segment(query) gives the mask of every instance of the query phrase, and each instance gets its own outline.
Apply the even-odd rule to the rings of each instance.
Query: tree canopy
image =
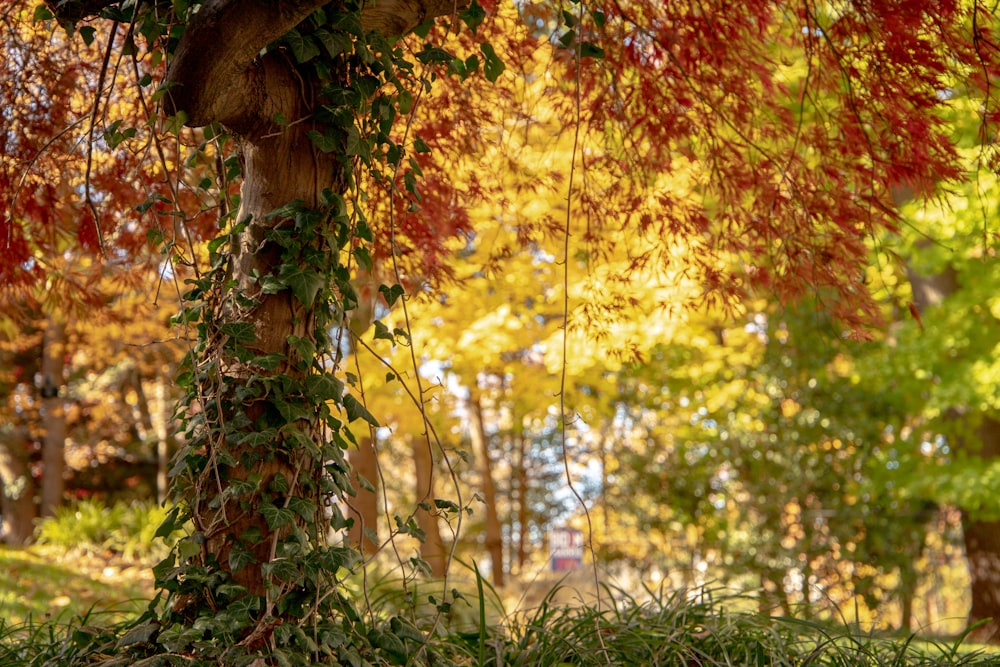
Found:
[[[173,285],[184,303],[174,321],[188,333],[181,371],[183,442],[171,472],[177,506],[162,529],[191,528],[155,573],[165,603],[151,606],[121,646],[137,655],[161,652],[245,665],[266,653],[283,663],[295,652],[350,661],[391,654],[419,635],[397,618],[371,633],[343,590],[343,579],[362,556],[337,537],[354,522],[340,508],[358,496],[345,453],[373,442],[380,419],[368,408],[364,375],[347,370],[345,352],[359,348],[366,330],[409,351],[411,369],[389,373],[421,407],[418,430],[428,450],[445,449],[431,421],[409,318],[419,302],[448,301],[450,285],[483,284],[479,315],[456,351],[433,350],[463,373],[500,377],[518,354],[560,398],[555,420],[516,430],[518,450],[567,432],[566,396],[606,397],[593,386],[629,361],[671,356],[657,340],[671,337],[677,321],[720,313],[773,313],[759,299],[810,304],[834,337],[867,338],[886,315],[868,270],[873,250],[904,230],[901,206],[934,198],[995,168],[997,50],[994,13],[984,2],[955,0],[747,3],[598,0],[459,3],[452,0],[205,0],[49,0],[39,5],[7,0],[4,17],[1,275],[6,303],[27,303],[53,321],[105,305],[106,275]],[[768,347],[761,369],[740,380],[751,400],[779,400],[767,418],[815,447],[810,459],[856,465],[851,442],[804,433],[796,408],[817,401],[809,381],[819,374],[839,386],[838,341],[829,358],[798,357],[787,390],[775,395],[771,377],[791,356],[789,347]],[[736,475],[767,474],[739,446],[772,435],[739,418],[724,428]],[[817,476],[813,493],[785,499],[781,511],[821,509],[829,478]],[[468,405],[528,416],[501,391]],[[504,338],[493,336],[503,308],[521,315]],[[623,373],[619,389],[645,402],[645,389]],[[502,294],[484,280],[499,273],[510,278]],[[710,485],[721,483],[715,469],[689,475]],[[924,305],[915,294],[905,307],[918,320]],[[401,516],[396,530],[416,534],[420,526]],[[592,346],[568,344],[590,334],[602,347]],[[756,552],[771,565],[789,554]],[[825,405],[824,420],[839,425],[836,409]],[[646,443],[657,448],[663,435],[652,428]],[[803,466],[803,460],[776,458],[769,464]],[[681,457],[697,464],[702,455],[691,449]],[[752,512],[733,521],[764,521]]]

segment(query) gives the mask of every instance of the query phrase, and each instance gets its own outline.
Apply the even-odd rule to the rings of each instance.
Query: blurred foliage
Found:
[[[170,509],[148,501],[119,501],[109,506],[98,500],[80,500],[59,508],[55,515],[41,520],[36,530],[37,543],[69,551],[76,551],[89,554],[119,557],[127,561],[140,561],[151,565],[165,557],[173,543],[180,536],[178,532],[166,539],[157,538],[156,533],[168,515]]]

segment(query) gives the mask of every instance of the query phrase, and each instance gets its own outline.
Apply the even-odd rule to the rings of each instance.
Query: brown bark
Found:
[[[517,541],[517,563],[519,572],[523,570],[527,557],[527,537],[529,516],[528,497],[527,444],[523,430],[523,423],[517,423],[514,435],[516,451],[514,476],[516,480],[516,495],[518,523],[519,527]]]
[[[66,414],[62,391],[65,366],[65,322],[53,315],[49,318],[43,340],[41,403],[41,417],[45,434],[42,443],[42,474],[40,515],[44,517],[53,515],[61,504],[64,490],[66,423]]]
[[[969,625],[985,622],[975,633],[975,638],[980,641],[1000,642],[1000,520],[982,521],[963,512],[963,534],[970,577],[972,602],[969,615]],[[989,460],[1000,456],[1000,421],[987,416],[976,430],[977,439],[982,448],[976,454]]]
[[[26,428],[6,425],[0,428],[0,513],[2,520],[0,527],[0,535],[6,544],[16,546],[27,544],[31,539],[37,512],[35,501],[36,486],[29,469],[29,451]]]
[[[485,546],[490,556],[492,568],[492,584],[496,587],[502,587],[504,583],[503,539],[497,505],[497,495],[488,443],[484,428],[482,413],[481,398],[478,389],[474,388],[470,390],[469,405],[469,425],[470,437],[474,452],[481,462],[481,480],[486,517]]]
[[[172,417],[172,413],[167,400],[167,385],[161,368],[155,380],[155,409],[151,414],[153,421],[156,438],[156,456],[157,464],[156,485],[158,502],[162,503],[166,501],[168,496],[168,477],[170,450],[169,433],[169,424]]]
[[[360,438],[357,449],[350,450],[349,459],[352,469],[351,478],[357,493],[351,500],[348,516],[354,520],[349,532],[350,544],[367,554],[374,553],[378,546],[378,495],[379,481],[377,455],[370,436]],[[366,488],[361,484],[359,477],[364,479],[372,488]]]
[[[434,503],[435,494],[434,487],[434,467],[431,446],[426,440],[413,438],[412,445],[415,473],[416,497],[418,504],[426,505],[428,509],[419,506],[416,511],[416,520],[424,535],[420,550],[422,559],[430,566],[432,576],[441,578],[446,575],[448,554],[442,538]]]

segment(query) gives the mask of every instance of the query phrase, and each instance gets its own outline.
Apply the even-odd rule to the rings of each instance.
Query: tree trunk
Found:
[[[985,622],[973,635],[979,641],[1000,642],[1000,521],[982,521],[963,512],[963,527],[964,541],[970,577],[972,602],[969,615],[969,625]],[[986,416],[976,432],[982,449],[978,451],[978,455],[991,460],[1000,456],[1000,421]]]
[[[26,428],[7,424],[0,427],[0,515],[3,521],[0,525],[0,535],[7,545],[18,546],[27,544],[31,539],[37,514],[35,500],[36,487],[29,468],[29,446]]]
[[[157,499],[160,504],[164,503],[168,497],[168,474],[170,453],[169,432],[169,425],[172,418],[172,412],[167,397],[167,389],[166,380],[163,376],[163,369],[159,369],[155,382],[155,408],[151,412],[156,438],[156,450],[157,470],[156,481]]]
[[[416,517],[418,525],[425,535],[421,543],[421,557],[429,566],[433,577],[443,578],[447,572],[448,551],[442,539],[435,504],[434,465],[431,447],[426,439],[412,438],[412,449],[414,461],[417,508]]]
[[[1000,642],[1000,521],[982,521],[963,511],[963,532],[971,584],[970,589],[972,601],[969,616],[969,624],[984,623],[974,635],[979,641]],[[942,273],[932,276],[923,276],[907,268],[908,277],[913,291],[914,303],[922,314],[927,307],[938,305],[961,288],[955,270],[949,266]],[[977,428],[975,441],[960,443],[969,455],[980,457],[988,461],[1000,457],[1000,422],[988,415],[982,415],[982,420]],[[951,420],[956,424],[960,421],[968,423],[980,416],[975,413],[954,413]]]
[[[375,553],[379,545],[378,534],[378,520],[379,516],[378,501],[379,478],[376,451],[370,436],[365,436],[359,439],[357,449],[350,450],[349,459],[352,470],[351,477],[357,494],[350,500],[348,516],[354,520],[349,532],[350,544],[367,554]]]
[[[41,370],[42,375],[41,398],[41,415],[44,434],[42,445],[42,474],[40,515],[44,517],[53,515],[62,503],[64,490],[66,423],[66,412],[62,391],[64,379],[66,347],[65,342],[66,323],[54,315],[50,315],[44,333]]]
[[[241,200],[227,246],[216,246],[209,272],[192,277],[186,320],[197,324],[199,343],[190,361],[184,448],[179,453],[174,489],[195,530],[174,549],[173,562],[159,570],[157,584],[172,594],[165,625],[195,628],[183,643],[186,653],[255,653],[283,642],[275,629],[312,628],[321,621],[338,626],[351,603],[335,589],[341,570],[353,566],[352,556],[326,544],[325,509],[350,490],[342,417],[359,418],[359,402],[349,403],[343,383],[332,375],[330,328],[344,325],[346,313],[355,307],[349,267],[339,261],[360,242],[342,197],[359,150],[348,151],[348,137],[359,138],[355,120],[370,93],[358,81],[377,82],[386,64],[365,65],[370,49],[356,56],[349,51],[372,29],[388,36],[400,35],[427,20],[457,11],[455,0],[375,0],[363,3],[359,29],[341,33],[349,53],[300,64],[294,49],[272,45],[322,7],[327,11],[325,30],[351,30],[356,23],[336,13],[342,4],[319,0],[207,0],[188,16],[171,47],[162,92],[164,113],[191,127],[219,125],[236,138],[242,169]],[[96,14],[116,0],[45,0],[56,15],[73,21]],[[204,626],[223,610],[231,612],[224,624]]]
[[[527,447],[527,442],[524,435],[523,421],[516,421],[514,439],[516,451],[515,460],[516,497],[518,525],[517,548],[517,561],[519,573],[523,570],[527,557],[527,537],[529,517],[528,496]]]
[[[469,405],[469,424],[470,438],[475,454],[480,458],[483,496],[486,515],[485,546],[490,556],[492,569],[492,582],[495,587],[503,587],[504,580],[503,539],[497,505],[497,494],[492,469],[492,462],[482,416],[481,395],[476,387],[470,390]]]

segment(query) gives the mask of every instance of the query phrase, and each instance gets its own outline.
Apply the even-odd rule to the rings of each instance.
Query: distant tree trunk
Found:
[[[1000,642],[1000,521],[985,521],[976,519],[963,512],[963,527],[964,541],[970,577],[972,602],[969,615],[969,625],[984,621],[984,625],[973,634],[978,641]],[[1000,421],[986,416],[977,430],[978,439],[982,446],[977,455],[990,459],[1000,456]]]
[[[359,548],[364,553],[373,553],[378,547],[378,491],[379,487],[378,464],[375,449],[370,435],[359,439],[358,448],[350,451],[349,460],[352,469],[351,478],[357,493],[350,501],[348,516],[355,520],[349,531],[350,544]]]
[[[971,584],[970,589],[972,601],[969,616],[969,625],[986,621],[975,633],[975,638],[981,641],[1000,642],[1000,521],[982,521],[963,510],[963,533]],[[960,289],[956,271],[948,266],[942,273],[931,276],[923,276],[907,268],[915,305],[921,313],[928,307],[938,305],[946,298]],[[988,415],[982,415],[982,420],[977,428],[975,441],[961,443],[965,450],[971,455],[990,460],[1000,456],[1000,422]],[[951,420],[969,422],[975,419],[980,415],[964,413],[960,415],[956,411]]]
[[[34,496],[36,491],[35,483],[30,473],[28,454],[27,432],[25,428],[8,424],[0,427],[0,513],[2,520],[0,527],[0,534],[7,545],[20,546],[29,542],[32,536],[35,519],[37,515]]]
[[[469,429],[471,442],[476,455],[480,458],[483,496],[485,506],[486,518],[485,547],[490,556],[492,568],[492,582],[495,587],[502,587],[504,582],[503,539],[497,505],[497,496],[495,482],[493,478],[492,462],[482,416],[481,395],[476,387],[470,390],[469,405]]]
[[[434,471],[432,452],[427,441],[419,438],[412,438],[412,448],[415,470],[416,496],[417,502],[429,508],[419,507],[416,511],[416,521],[426,536],[421,544],[421,557],[429,566],[433,577],[444,577],[446,573],[448,552],[442,539],[435,506]]]
[[[167,399],[167,390],[166,381],[161,370],[157,375],[155,387],[155,402],[156,408],[151,414],[156,435],[156,448],[157,470],[156,483],[157,499],[160,504],[164,503],[168,496],[168,477],[170,450],[169,441],[169,430],[168,426],[172,417],[170,404]]]
[[[44,438],[42,444],[42,479],[40,515],[44,517],[53,515],[62,502],[64,490],[66,419],[64,399],[62,392],[66,350],[65,339],[66,323],[53,314],[49,318],[44,335],[42,355],[41,417],[44,430]]]
[[[514,473],[516,484],[516,495],[518,528],[517,545],[517,558],[518,572],[523,570],[527,557],[527,537],[529,517],[528,496],[527,449],[527,444],[524,434],[523,421],[515,419],[514,443],[515,447],[515,467]]]
[[[150,434],[154,432],[152,412],[144,390],[141,376],[137,367],[133,366],[127,370],[126,376],[123,380],[121,386],[122,400],[124,405],[130,405],[132,409],[132,426],[134,438],[139,442],[146,443],[149,438]],[[128,399],[129,387],[135,392],[135,400],[134,405]]]

